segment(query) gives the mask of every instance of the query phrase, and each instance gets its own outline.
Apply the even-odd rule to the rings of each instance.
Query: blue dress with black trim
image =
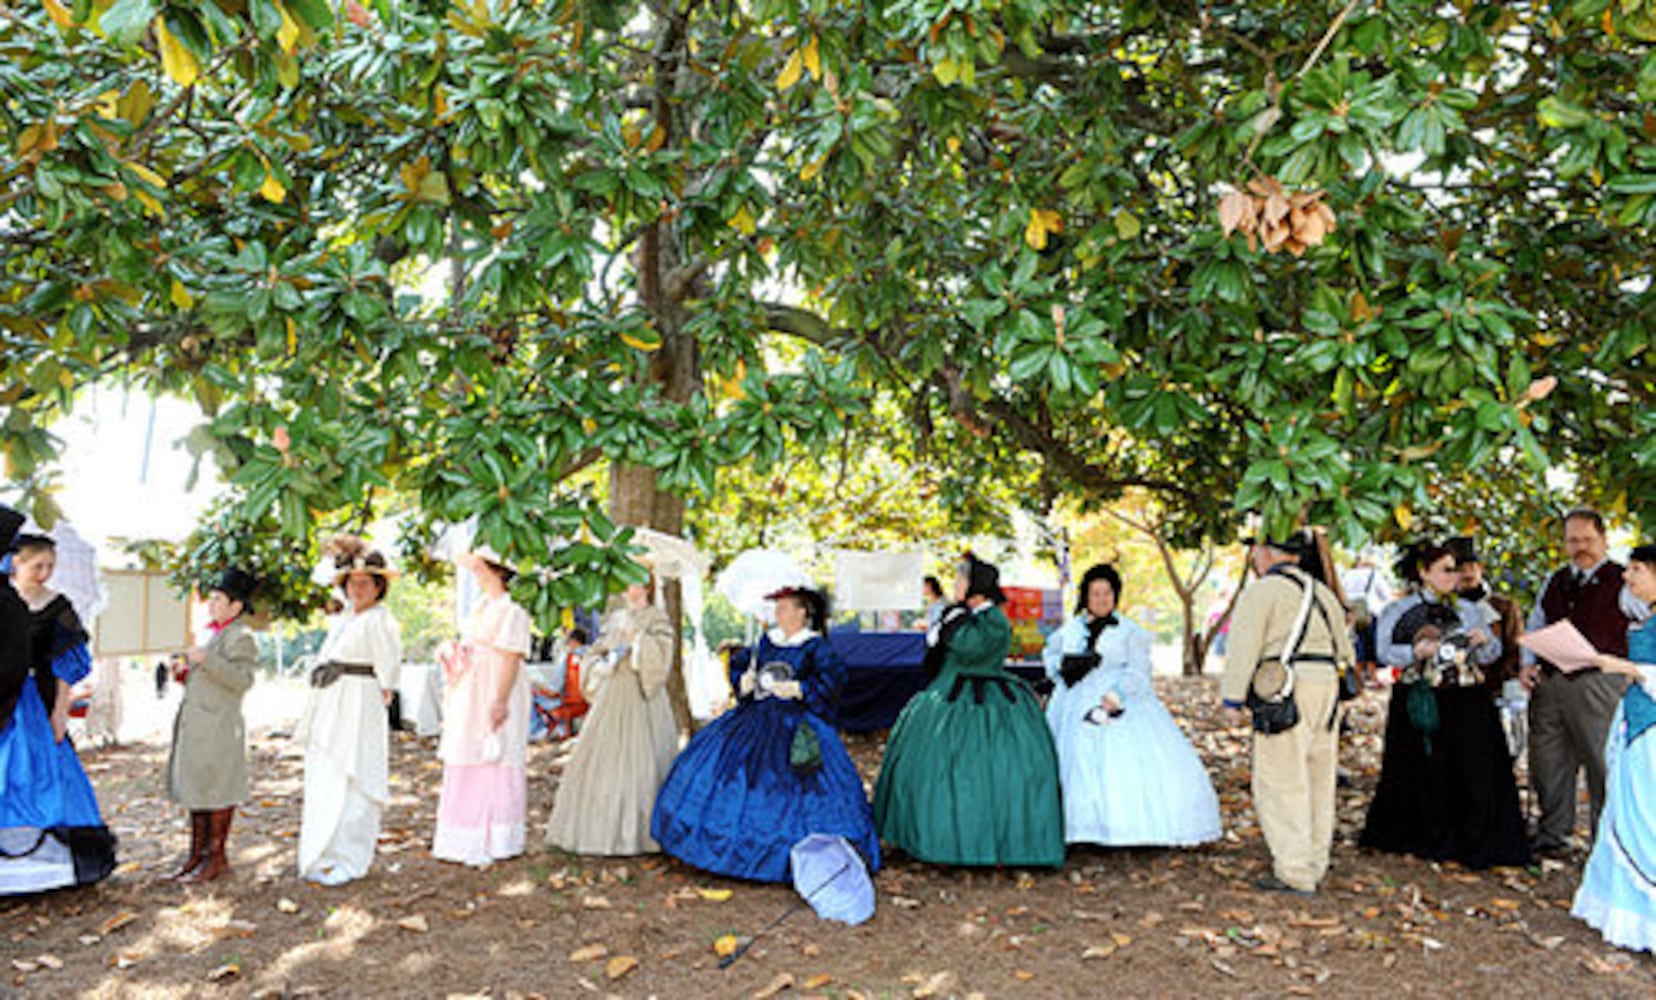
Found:
[[[0,895],[39,892],[101,880],[115,868],[115,837],[103,823],[92,787],[68,736],[60,742],[53,737],[48,699],[56,697],[57,680],[72,685],[85,678],[92,668],[84,631],[68,600],[59,594],[41,608],[28,610],[30,663],[9,716],[0,720]],[[7,676],[20,677],[14,665],[8,665]]]
[[[731,657],[732,685],[737,689],[748,664],[786,664],[801,687],[800,699],[783,699],[756,689],[695,735],[677,758],[656,799],[651,834],[665,852],[694,867],[717,874],[763,882],[785,882],[790,879],[789,852],[793,845],[810,834],[839,835],[859,850],[871,871],[879,868],[880,852],[870,804],[861,778],[837,732],[837,700],[848,675],[846,669],[824,637],[808,630],[787,638],[775,629],[760,638],[750,657],[742,650]],[[821,764],[791,762],[796,733],[802,725],[815,732]]]
[[[1633,950],[1656,951],[1656,731],[1656,701],[1650,693],[1656,686],[1656,618],[1629,629],[1629,659],[1640,667],[1644,676],[1627,689],[1613,717],[1606,743],[1607,772],[1605,798],[1596,835],[1571,912],[1602,933],[1608,943]]]

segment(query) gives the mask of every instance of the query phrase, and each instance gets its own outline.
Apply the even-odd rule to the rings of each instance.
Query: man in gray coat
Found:
[[[252,611],[251,598],[256,582],[245,572],[234,568],[226,570],[209,594],[208,608],[214,635],[205,647],[193,647],[186,655],[191,664],[175,726],[168,772],[169,793],[192,813],[190,855],[172,878],[184,882],[212,881],[229,870],[224,848],[235,807],[249,795],[242,699],[253,683],[258,654],[254,636],[242,616]]]

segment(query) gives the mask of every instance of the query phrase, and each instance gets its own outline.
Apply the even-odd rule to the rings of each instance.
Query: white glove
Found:
[[[792,700],[801,699],[802,693],[801,683],[796,680],[783,680],[773,683],[770,687],[770,693],[775,697]]]
[[[745,697],[751,695],[757,687],[757,675],[754,670],[748,669],[740,676],[738,684],[738,689],[741,696]]]

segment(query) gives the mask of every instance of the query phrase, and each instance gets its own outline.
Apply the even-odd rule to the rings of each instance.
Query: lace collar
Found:
[[[773,627],[767,631],[766,636],[772,645],[781,648],[795,647],[803,645],[820,634],[809,628],[802,629],[790,636],[785,634],[780,627]]]

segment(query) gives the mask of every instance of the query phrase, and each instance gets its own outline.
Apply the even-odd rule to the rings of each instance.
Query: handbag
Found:
[[[1261,698],[1250,686],[1244,705],[1251,711],[1254,731],[1264,735],[1272,735],[1291,730],[1299,721],[1299,711],[1291,690],[1286,696],[1274,699]]]
[[[802,718],[796,729],[790,746],[789,763],[793,771],[800,777],[806,777],[822,767],[822,756],[820,740],[814,728]]]

